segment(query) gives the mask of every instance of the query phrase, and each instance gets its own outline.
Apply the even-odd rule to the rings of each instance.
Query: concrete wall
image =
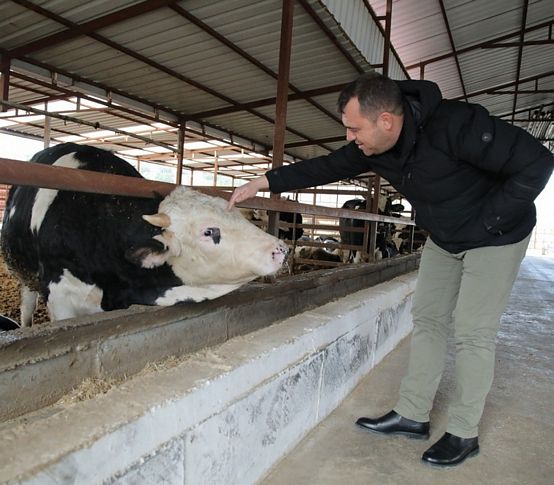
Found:
[[[416,274],[411,273],[309,310],[278,323],[194,354],[176,367],[136,376],[98,397],[74,404],[53,406],[0,426],[0,481],[30,484],[101,483],[132,484],[142,483],[191,484],[249,484],[260,480],[275,463],[295,446],[303,436],[331,412],[356,385],[411,329],[410,309]]]
[[[34,411],[55,402],[87,378],[119,378],[137,373],[147,364],[172,356],[180,357],[210,346],[221,344],[231,338],[251,332],[333,300],[414,270],[417,266],[419,254],[390,258],[374,264],[347,265],[336,269],[316,271],[282,278],[270,283],[254,282],[218,299],[194,304],[185,304],[168,307],[138,307],[65,320],[49,325],[41,325],[0,333],[0,422]]]

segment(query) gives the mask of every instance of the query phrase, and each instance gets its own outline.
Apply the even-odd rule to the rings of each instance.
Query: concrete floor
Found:
[[[554,484],[554,258],[528,256],[524,261],[501,326],[498,338],[496,374],[481,423],[480,434],[481,453],[458,466],[446,469],[433,468],[420,462],[421,454],[445,432],[448,401],[453,389],[453,348],[450,344],[449,361],[437,394],[431,418],[431,437],[429,441],[412,440],[404,437],[386,437],[362,431],[353,424],[360,415],[374,417],[389,411],[394,404],[407,361],[409,346],[409,336],[375,368],[331,415],[318,426],[286,457],[274,468],[261,484],[265,485],[336,484],[450,484],[503,484]]]

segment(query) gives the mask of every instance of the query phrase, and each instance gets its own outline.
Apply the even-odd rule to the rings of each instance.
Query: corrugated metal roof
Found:
[[[225,0],[150,1],[102,0],[86,3],[76,0],[42,0],[31,3],[15,0],[1,4],[5,15],[0,17],[0,54],[13,57],[9,99],[22,105],[44,98],[87,96],[102,102],[96,111],[66,113],[83,120],[119,129],[166,120],[174,131],[151,134],[154,141],[177,145],[177,125],[187,120],[191,140],[215,136],[258,151],[269,152],[273,139],[282,6],[282,0]],[[392,27],[388,75],[396,79],[406,78],[405,67],[413,78],[425,77],[438,83],[445,97],[464,98],[464,90],[470,102],[480,102],[496,115],[512,114],[518,66],[518,47],[478,48],[482,43],[500,39],[504,42],[518,42],[525,0],[456,1],[443,0],[446,21],[437,0],[397,0],[392,3]],[[344,131],[335,107],[339,88],[373,65],[380,71],[383,61],[385,0],[295,0],[289,94],[295,96],[288,104],[286,150],[288,157],[309,158],[341,146]],[[517,99],[518,120],[542,106],[551,111],[554,100],[554,58],[550,44],[524,46],[521,63]],[[554,16],[551,0],[537,0],[528,4],[525,41],[545,41],[550,39]],[[51,137],[60,139],[89,132],[92,127],[52,118]],[[0,127],[40,138],[43,133],[43,121],[39,118],[28,125]],[[122,148],[145,146],[144,140],[104,137],[110,146]],[[302,93],[314,91],[306,100]],[[123,111],[115,102],[126,105]]]

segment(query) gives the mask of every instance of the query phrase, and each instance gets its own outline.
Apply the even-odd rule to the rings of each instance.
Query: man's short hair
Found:
[[[346,105],[353,97],[357,97],[360,104],[360,113],[371,118],[375,118],[382,112],[388,112],[398,115],[403,115],[403,104],[401,92],[396,82],[389,78],[376,72],[369,72],[361,75],[356,79],[347,85],[341,92],[338,99],[337,105],[339,113],[343,113]]]

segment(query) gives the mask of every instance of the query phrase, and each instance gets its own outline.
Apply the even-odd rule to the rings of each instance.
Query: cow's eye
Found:
[[[212,240],[214,244],[219,244],[221,239],[221,236],[220,229],[216,227],[209,227],[205,229],[204,228],[203,235],[206,237],[210,237]]]

